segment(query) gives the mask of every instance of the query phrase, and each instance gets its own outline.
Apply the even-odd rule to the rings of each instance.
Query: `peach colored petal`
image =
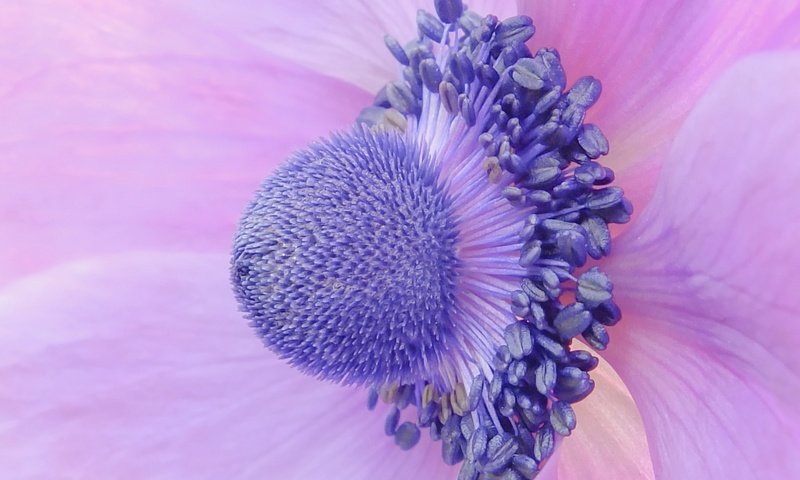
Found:
[[[558,467],[560,480],[605,480],[610,478],[646,480],[655,478],[643,423],[636,405],[622,380],[608,363],[601,359],[600,365],[591,373],[596,386],[591,395],[575,405],[575,411],[578,417],[578,428],[562,442]]]

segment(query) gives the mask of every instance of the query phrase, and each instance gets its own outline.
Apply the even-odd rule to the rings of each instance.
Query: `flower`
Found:
[[[264,175],[291,151],[353,120],[372,92],[394,76],[380,38],[385,31],[403,39],[418,6],[353,2],[313,4],[300,16],[295,6],[245,2],[219,7],[165,3],[6,2],[1,18],[14,20],[0,31],[18,47],[5,54],[3,124],[5,185],[0,196],[6,233],[2,251],[0,369],[6,388],[0,399],[1,466],[16,477],[213,478],[448,478],[455,475],[426,442],[403,454],[383,438],[377,415],[366,413],[361,393],[302,377],[260,348],[238,318],[226,281],[228,241],[239,211]],[[800,172],[789,154],[795,146],[798,56],[785,52],[754,56],[721,73],[746,53],[792,46],[797,39],[797,6],[789,1],[752,5],[703,2],[578,4],[539,1],[517,5],[537,21],[534,46],[557,46],[569,75],[593,75],[604,80],[604,92],[592,115],[611,140],[610,162],[642,213],[615,239],[614,254],[604,263],[625,316],[606,355],[626,387],[618,385],[610,368],[597,380],[598,391],[577,406],[580,427],[562,444],[544,474],[589,478],[746,478],[797,475],[799,467],[791,452],[800,435],[800,419],[792,401],[800,390],[797,374],[798,305],[791,295],[798,213],[792,190]],[[475,2],[474,9],[508,17],[515,6]],[[641,444],[642,426],[650,453]]]

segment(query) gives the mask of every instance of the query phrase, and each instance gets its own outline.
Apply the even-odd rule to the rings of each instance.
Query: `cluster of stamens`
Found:
[[[595,387],[588,373],[597,366],[599,360],[587,351],[571,349],[572,340],[578,336],[595,349],[604,350],[610,340],[606,329],[620,320],[620,312],[612,299],[612,283],[597,267],[583,269],[589,259],[599,259],[609,253],[611,237],[607,224],[627,222],[633,209],[620,188],[607,186],[615,179],[612,171],[595,160],[608,152],[608,142],[596,126],[583,123],[586,111],[601,94],[600,82],[590,77],[579,78],[568,91],[558,52],[546,48],[532,54],[525,43],[535,34],[532,19],[521,15],[501,21],[491,15],[482,18],[465,9],[461,1],[436,0],[437,17],[421,10],[417,19],[420,37],[404,46],[389,36],[385,45],[403,68],[403,80],[388,84],[359,118],[360,123],[383,128],[395,128],[435,146],[436,131],[462,132],[462,141],[478,140],[487,185],[502,185],[501,195],[521,212],[524,220],[518,229],[520,288],[510,293],[510,307],[516,319],[505,330],[488,372],[468,373],[446,389],[422,379],[416,383],[375,385],[370,389],[368,407],[374,408],[379,398],[391,405],[384,429],[403,450],[413,447],[420,439],[420,427],[429,429],[431,437],[442,442],[442,457],[448,465],[463,462],[459,479],[490,478],[534,478],[555,447],[556,435],[566,436],[577,426],[572,404],[585,398]],[[403,409],[416,406],[415,419],[399,424]]]
[[[387,36],[387,49],[402,66],[402,79],[384,86],[350,131],[338,133],[297,153],[266,180],[242,218],[234,243],[231,270],[234,292],[245,315],[266,346],[306,373],[341,383],[369,385],[369,409],[381,399],[390,406],[384,430],[404,450],[418,444],[423,427],[441,444],[443,462],[461,465],[459,480],[534,478],[555,448],[557,436],[568,436],[577,424],[572,404],[586,398],[595,387],[589,375],[599,360],[587,351],[572,348],[576,336],[598,351],[609,345],[607,328],[621,319],[608,276],[588,263],[609,254],[611,239],[608,224],[628,222],[632,209],[620,188],[610,186],[615,174],[596,160],[608,152],[608,142],[596,126],[584,123],[585,112],[599,98],[601,84],[591,76],[577,79],[568,90],[558,53],[550,48],[531,53],[525,43],[535,34],[532,19],[522,15],[503,20],[467,11],[460,0],[434,0],[438,17],[421,10],[417,18],[419,37],[404,46]]]

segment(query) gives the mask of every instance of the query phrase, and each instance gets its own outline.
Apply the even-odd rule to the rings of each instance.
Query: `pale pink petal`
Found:
[[[758,55],[737,65],[715,84],[688,117],[664,166],[655,197],[636,223],[619,238],[607,267],[626,318],[614,331],[608,357],[636,399],[646,428],[657,478],[799,478],[800,468],[796,445],[800,444],[800,374],[800,304],[797,297],[800,231],[800,203],[797,199],[800,169],[795,153],[800,150],[798,111],[800,107],[800,53]]]
[[[578,428],[561,443],[558,465],[558,480],[654,479],[654,475],[644,427],[636,405],[624,384],[608,363],[601,361],[599,367],[591,373],[596,385],[595,389],[589,397],[574,405],[578,420]]]
[[[360,0],[346,0],[334,2],[313,1],[291,2],[274,1],[270,2],[250,1],[240,2],[235,9],[207,8],[205,13],[211,17],[220,17],[225,24],[238,25],[244,20],[248,22],[243,28],[253,45],[291,61],[357,85],[373,94],[389,81],[398,78],[401,67],[392,57],[383,40],[386,34],[392,34],[402,43],[416,38],[416,9],[431,6],[427,0],[415,0],[408,2],[376,2]]]
[[[650,156],[643,156],[636,162],[626,167],[617,170],[615,183],[623,188],[626,196],[635,207],[631,218],[636,219],[641,213],[642,207],[648,204],[654,195],[658,178],[664,161],[667,155],[667,151],[660,151]],[[633,223],[613,224],[609,225],[611,233],[615,236],[628,229]]]
[[[800,43],[800,3],[795,0],[772,0],[757,2],[718,0],[666,0],[657,2],[646,0],[579,0],[571,2],[560,0],[517,0],[521,11],[533,17],[538,32],[530,44],[534,47],[547,46],[559,49],[566,70],[572,80],[584,75],[593,75],[603,82],[603,93],[599,102],[590,111],[589,117],[598,123],[612,140],[611,161],[617,166],[627,165],[668,147],[673,135],[697,99],[721,71],[745,54],[767,48],[779,48]]]
[[[365,392],[325,383],[299,374],[265,350],[238,313],[227,280],[227,257],[218,255],[141,253],[101,257],[74,262],[11,284],[0,292],[0,377],[4,378],[0,401],[0,470],[5,478],[24,479],[250,479],[255,478],[361,480],[381,479],[418,480],[455,478],[454,470],[443,465],[438,448],[426,438],[410,452],[402,452],[383,432],[383,415],[366,410]]]
[[[386,49],[383,38],[387,34],[393,35],[402,45],[418,37],[416,18],[419,8],[435,13],[433,0],[387,1],[361,0],[342,0],[338,1],[306,0],[297,2],[248,0],[214,6],[197,6],[192,9],[211,17],[226,29],[239,28],[252,45],[335,77],[349,81],[371,92],[376,92],[388,82],[400,78],[401,67]],[[503,18],[516,14],[516,6],[513,1],[493,0],[476,0],[467,2],[470,9],[483,15],[491,13]]]
[[[4,2],[0,8],[0,44],[16,46],[0,52],[0,152],[0,214],[4,237],[0,245],[0,283],[66,258],[133,248],[227,249],[239,214],[262,178],[291,151],[334,129],[346,128],[371,97],[356,87],[268,56],[207,30],[204,22],[170,8],[129,2]]]

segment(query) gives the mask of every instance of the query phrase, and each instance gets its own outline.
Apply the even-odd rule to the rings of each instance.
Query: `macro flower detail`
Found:
[[[462,463],[459,479],[475,479],[481,473],[507,479],[535,477],[556,446],[556,435],[568,436],[578,423],[572,404],[586,398],[596,386],[588,374],[599,362],[589,351],[572,349],[575,336],[600,351],[610,343],[607,328],[619,322],[622,313],[613,300],[611,279],[597,267],[583,268],[610,253],[610,223],[627,223],[633,208],[619,187],[611,186],[615,174],[597,160],[609,151],[608,141],[597,126],[584,122],[586,111],[600,98],[601,82],[587,75],[568,87],[558,51],[547,47],[532,53],[525,44],[536,32],[531,17],[516,16],[502,20],[466,10],[461,1],[436,0],[436,16],[421,9],[417,16],[418,38],[404,45],[389,35],[384,42],[402,69],[402,79],[388,83],[350,128],[299,151],[265,181],[243,217],[235,239],[231,270],[235,294],[247,318],[265,344],[300,370],[328,381],[369,386],[367,407],[374,408],[379,398],[391,405],[383,428],[401,449],[411,449],[420,439],[420,427],[429,429],[431,438],[441,441],[442,460],[449,465]]]
[[[469,8],[426,0],[340,0],[135,1],[8,0],[0,2],[2,50],[0,239],[0,477],[16,480],[117,479],[453,480],[476,475],[482,480],[536,475],[536,480],[800,479],[800,348],[800,304],[797,285],[800,163],[792,152],[800,151],[800,0],[469,0]],[[452,308],[462,302],[466,286],[484,283],[469,331],[441,328],[450,348],[423,376],[422,400],[433,399],[430,427],[421,426],[416,382],[395,363],[396,381],[321,378],[301,350],[266,348],[244,319],[231,286],[231,238],[260,185],[301,164],[337,151],[365,152],[354,145],[381,145],[379,153],[426,181],[394,185],[445,202],[429,219],[452,219],[455,259]],[[562,96],[588,75],[602,80],[603,93],[587,111],[580,128],[599,125],[611,148],[593,161],[614,169],[615,183],[591,186],[596,191],[621,186],[636,209],[628,225],[614,225],[589,208],[606,226],[614,247],[598,261],[586,250],[586,264],[558,283],[558,313],[544,308],[539,292],[527,307],[546,310],[550,338],[558,342],[586,324],[588,312],[612,337],[607,349],[597,352],[579,332],[568,354],[588,364],[571,371],[592,393],[571,403],[557,367],[547,427],[577,424],[566,439],[553,428],[538,448],[556,445],[545,462],[525,453],[514,435],[495,435],[493,418],[473,438],[439,420],[444,395],[430,382],[448,382],[448,364],[466,378],[446,396],[450,423],[478,378],[457,340],[486,338],[466,352],[488,365],[482,395],[512,351],[523,352],[538,346],[525,306],[528,268],[519,264],[527,218],[543,247],[539,259],[554,258],[540,206],[519,202],[528,192],[498,160],[477,165],[475,205],[489,205],[485,224],[473,223],[473,239],[497,240],[499,219],[508,219],[508,259],[493,263],[489,249],[463,251],[464,220],[441,165],[447,150],[479,151],[481,107],[470,97],[476,120],[462,140],[439,128],[447,123],[466,125],[457,93],[452,115],[425,82],[444,83],[450,67],[443,57],[456,40],[421,36],[416,21],[420,7],[432,12],[422,19],[433,33],[470,15],[529,16],[537,31],[526,43],[531,57],[556,46],[566,79]],[[373,236],[358,236],[362,248],[379,248],[360,269],[374,269],[380,254],[395,251],[377,239],[419,234],[414,241],[436,243],[422,234],[448,231],[385,223]],[[422,93],[440,102],[436,124],[404,74],[421,39],[442,78],[428,65]],[[512,426],[501,411],[509,390],[519,408],[513,377],[536,380],[536,373],[511,355],[493,407],[501,427]],[[343,360],[351,346],[329,345],[327,361],[380,378],[378,368],[359,370]],[[287,276],[302,292],[345,286],[311,276],[306,284]],[[408,248],[409,257],[385,262],[400,268],[430,258]],[[269,293],[285,307],[310,312],[310,303]],[[391,349],[411,340],[362,331]],[[394,215],[410,205],[378,199],[373,205]],[[491,263],[482,276],[465,276],[464,264]],[[366,187],[371,180],[343,170],[341,181]],[[345,210],[352,220],[375,218],[372,209]],[[511,83],[539,84],[521,71],[511,70]],[[408,83],[413,113],[399,114],[402,100]],[[440,325],[465,326],[448,307]],[[240,272],[265,282],[256,262]],[[461,419],[489,410],[482,400]],[[318,195],[287,180],[283,188]],[[315,209],[327,223],[337,209]],[[522,273],[510,279],[497,272],[513,268]],[[314,252],[327,260],[333,253],[316,245]],[[581,165],[570,160],[562,181]],[[407,297],[387,289],[381,299]],[[418,134],[423,119],[433,137]],[[331,265],[314,263],[321,275]]]

